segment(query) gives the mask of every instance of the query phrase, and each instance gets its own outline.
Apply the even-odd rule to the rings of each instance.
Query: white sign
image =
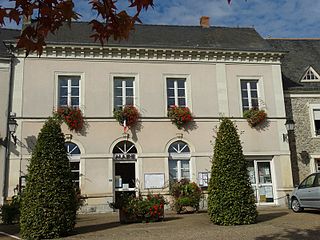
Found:
[[[147,189],[160,189],[164,187],[165,180],[164,179],[164,173],[149,173],[144,175],[144,188]]]

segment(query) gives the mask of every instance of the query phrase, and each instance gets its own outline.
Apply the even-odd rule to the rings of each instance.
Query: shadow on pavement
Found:
[[[92,232],[96,232],[112,228],[115,228],[121,226],[120,222],[109,222],[107,223],[106,223],[90,225],[76,227],[74,231],[71,235],[72,236],[80,234],[90,233]]]
[[[19,234],[19,224],[14,224],[10,225],[0,224],[0,232],[4,232],[8,234],[15,235]],[[1,239],[1,235],[0,237]]]
[[[176,220],[183,218],[184,217],[171,216],[173,217],[165,217],[163,220],[163,222],[166,222]]]
[[[273,219],[281,217],[286,215],[290,213],[286,212],[276,212],[274,213],[259,213],[257,221],[257,223],[265,222],[273,220]]]
[[[255,240],[265,240],[282,239],[299,240],[303,239],[304,240],[312,240],[319,239],[319,234],[320,228],[316,229],[311,229],[313,230],[308,229],[306,230],[300,229],[286,230],[282,233],[278,233],[269,235],[265,235],[261,236],[255,238]]]

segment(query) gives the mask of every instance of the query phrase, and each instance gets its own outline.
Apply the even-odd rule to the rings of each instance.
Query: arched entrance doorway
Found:
[[[70,163],[71,170],[72,174],[72,180],[74,185],[76,189],[80,189],[80,158],[81,152],[79,146],[72,142],[66,142],[65,145]]]
[[[127,141],[120,141],[113,149],[114,174],[114,182],[115,202],[123,193],[128,194],[135,194],[136,186],[136,170],[137,150],[133,142]]]

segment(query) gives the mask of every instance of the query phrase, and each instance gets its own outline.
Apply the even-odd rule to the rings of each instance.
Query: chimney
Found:
[[[209,24],[210,17],[206,16],[202,16],[200,19],[200,26],[203,28],[209,28],[210,26],[210,22]]]

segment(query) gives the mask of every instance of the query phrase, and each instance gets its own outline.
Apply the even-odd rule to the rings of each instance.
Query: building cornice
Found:
[[[211,62],[249,63],[280,64],[280,60],[284,53],[282,52],[270,52],[248,51],[233,51],[219,50],[197,49],[172,49],[164,48],[112,47],[87,46],[75,45],[47,45],[42,53],[41,58],[51,58],[74,59],[107,60],[112,60],[149,61],[158,61],[195,62]],[[18,50],[17,55],[19,57],[25,57],[25,50]],[[28,55],[28,58],[39,58],[38,54],[35,53]]]

